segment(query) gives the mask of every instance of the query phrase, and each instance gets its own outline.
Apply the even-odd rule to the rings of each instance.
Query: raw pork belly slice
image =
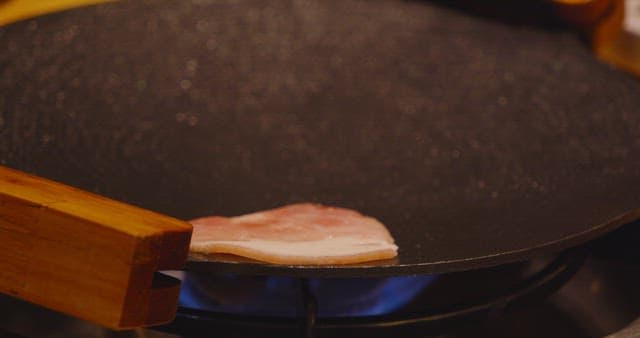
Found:
[[[382,223],[373,218],[365,216],[353,210],[314,204],[295,204],[279,208],[230,218],[214,216],[192,220],[193,232],[190,249],[195,254],[228,253],[270,263],[300,265],[349,264],[391,258],[397,256],[397,247],[389,232]]]

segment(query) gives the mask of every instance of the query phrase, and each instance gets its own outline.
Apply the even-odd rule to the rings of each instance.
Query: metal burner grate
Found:
[[[311,291],[308,279],[300,279],[302,301],[305,309],[305,314],[297,318],[287,318],[264,316],[251,316],[220,313],[184,308],[180,308],[175,322],[160,329],[170,332],[178,333],[186,337],[202,337],[204,332],[212,332],[213,327],[217,330],[222,328],[240,332],[253,329],[270,330],[274,333],[299,335],[301,330],[305,337],[313,337],[317,334],[337,332],[345,333],[353,330],[375,336],[389,333],[389,329],[400,331],[407,329],[412,330],[419,328],[426,334],[433,334],[445,331],[455,325],[460,325],[466,322],[496,316],[534,301],[542,299],[562,286],[578,269],[586,257],[582,249],[574,249],[561,254],[537,272],[498,295],[462,304],[454,304],[436,309],[406,313],[402,312],[380,316],[321,318],[317,316],[318,302]]]

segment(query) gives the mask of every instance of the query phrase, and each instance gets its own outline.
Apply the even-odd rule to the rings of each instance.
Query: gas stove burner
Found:
[[[403,276],[383,278],[346,278],[324,279],[319,278],[305,279],[302,284],[300,278],[275,276],[248,276],[232,274],[212,274],[193,272],[184,273],[182,290],[180,298],[180,306],[191,309],[235,314],[284,317],[295,317],[303,315],[305,311],[301,296],[302,292],[308,291],[312,297],[319,300],[317,312],[318,317],[352,317],[382,315],[394,312],[407,304],[436,279],[436,275]]]
[[[421,328],[422,332],[437,333],[461,322],[482,318],[513,309],[530,302],[542,299],[559,288],[578,270],[584,259],[583,249],[573,249],[550,259],[542,259],[478,270],[437,275],[403,276],[387,278],[314,279],[265,276],[247,276],[223,274],[185,274],[181,304],[175,321],[158,329],[180,334],[184,337],[199,337],[215,328],[223,328],[252,335],[251,330],[269,330],[279,334],[299,334],[302,329],[307,337],[319,333],[344,332],[351,329],[364,330],[373,335],[388,333],[388,329],[396,330]]]

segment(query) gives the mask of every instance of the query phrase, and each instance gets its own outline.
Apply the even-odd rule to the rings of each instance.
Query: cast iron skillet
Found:
[[[187,269],[302,276],[361,276],[430,273],[471,269],[526,259],[581,244],[640,216],[640,85],[630,77],[598,62],[573,33],[554,23],[545,3],[525,3],[522,12],[539,19],[525,23],[498,20],[429,2],[399,1],[159,1],[116,2],[23,21],[0,30],[0,113],[0,161],[4,164],[183,219],[212,215],[236,215],[304,201],[354,208],[387,224],[401,250],[396,260],[351,266],[320,267],[276,266],[223,257],[188,262]]]

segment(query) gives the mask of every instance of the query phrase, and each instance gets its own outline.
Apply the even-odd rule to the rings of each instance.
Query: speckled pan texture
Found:
[[[407,1],[173,1],[158,0],[112,3],[55,14],[0,28],[0,163],[183,219],[212,215],[232,216],[295,202],[309,201],[352,208],[375,217],[387,225],[400,248],[397,260],[345,267],[290,267],[241,262],[228,257],[187,264],[189,268],[262,274],[349,276],[440,272],[488,266],[548,253],[584,242],[640,215],[640,84],[631,77],[597,61],[577,36],[554,22],[544,3],[524,2],[506,8],[508,1],[486,3],[503,10],[501,15],[484,13],[459,2],[455,9],[442,3]]]

